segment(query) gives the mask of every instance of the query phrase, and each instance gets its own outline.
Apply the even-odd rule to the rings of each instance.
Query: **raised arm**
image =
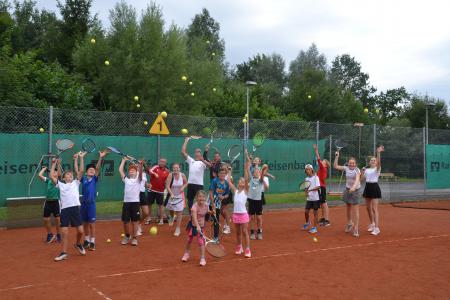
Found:
[[[210,144],[207,144],[205,147],[203,154],[203,156],[204,160],[209,161],[208,156],[209,151],[210,147]]]
[[[128,159],[127,157],[123,157],[119,166],[119,173],[121,177],[121,179],[124,179],[126,176],[124,171],[124,167],[125,163]]]
[[[56,168],[57,168],[56,170],[58,178],[60,178],[62,175],[62,169],[61,162],[61,158],[57,158],[56,161]]]
[[[100,151],[99,154],[99,158],[96,165],[96,169],[95,173],[97,174],[94,174],[98,177],[100,175],[101,165],[102,167],[102,162],[103,158],[109,153],[106,151]]]
[[[144,165],[144,161],[142,160],[139,161],[138,170],[138,178],[139,182],[141,182],[143,177]]]
[[[318,148],[317,144],[314,144],[313,146],[315,154],[317,160],[320,160],[321,159],[320,156],[318,149]]]
[[[53,171],[57,163],[56,160],[53,160],[50,168],[49,175],[50,180],[56,185],[57,185],[59,176],[58,177],[58,172],[54,171]]]
[[[263,183],[264,189],[268,189],[268,185],[267,184],[264,180],[264,178],[267,174],[268,170],[268,167],[265,163],[262,168],[260,177],[259,181]]]
[[[211,162],[207,160],[204,159],[204,157],[202,157],[201,161],[205,164],[207,168],[211,168],[212,166]]]
[[[377,158],[377,169],[378,171],[381,170],[381,152],[385,151],[384,150],[384,146],[382,145],[380,145],[377,149],[377,154],[376,152]]]
[[[185,160],[186,159],[188,158],[187,149],[187,145],[190,139],[190,137],[185,137],[185,138],[184,142],[182,146],[181,153]]]
[[[232,178],[231,171],[232,170],[228,169],[228,173],[227,180],[231,191],[234,193],[236,192],[236,188],[232,181]]]
[[[335,155],[334,164],[333,162],[333,167],[338,170],[343,171],[344,169],[344,167],[339,165],[338,166],[339,154],[340,154],[339,151],[336,151]]]
[[[73,156],[74,169],[75,175],[76,176],[78,177],[79,169],[78,163],[78,159],[80,154],[80,152],[76,153]]]
[[[244,168],[244,174],[245,186],[245,190],[248,194],[249,188],[249,178],[250,164],[250,160],[246,160]]]
[[[81,180],[82,177],[84,172],[84,156],[85,156],[87,152],[82,152],[79,154],[80,160],[80,165],[78,169],[78,172],[76,172],[77,179],[80,180]]]
[[[44,173],[47,169],[47,167],[45,166],[43,166],[38,175],[41,180],[44,181],[45,181],[45,180],[46,176],[45,178]]]

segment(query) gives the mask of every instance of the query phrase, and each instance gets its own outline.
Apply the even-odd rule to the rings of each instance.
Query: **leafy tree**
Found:
[[[444,101],[426,96],[421,96],[416,94],[412,94],[410,102],[405,109],[404,115],[410,122],[412,127],[425,127],[426,111],[426,107],[428,104],[429,128],[438,129],[449,129],[449,121],[448,110],[446,105]]]
[[[404,87],[399,88],[387,90],[386,92],[382,92],[378,95],[374,97],[375,101],[376,107],[375,109],[371,109],[369,113],[374,119],[379,119],[379,123],[384,125],[391,119],[400,117],[402,115],[404,106],[409,102],[410,95],[409,94]]]
[[[290,74],[290,81],[295,80],[301,76],[305,71],[310,70],[315,70],[323,72],[327,72],[327,61],[325,55],[319,53],[317,46],[313,43],[306,51],[301,50],[297,57],[292,61],[289,68]]]

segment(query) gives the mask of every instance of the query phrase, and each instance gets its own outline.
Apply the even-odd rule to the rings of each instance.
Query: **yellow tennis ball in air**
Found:
[[[247,118],[248,118],[248,114],[245,114],[244,117]]]
[[[139,96],[134,96],[134,100],[137,101],[139,100]]]
[[[191,82],[190,80],[189,85],[191,85],[192,87],[193,83],[192,80]]]
[[[150,234],[155,235],[156,235],[158,231],[157,227],[153,226],[150,228]]]
[[[377,115],[380,111],[380,109],[377,108],[376,111]]]
[[[193,97],[196,95],[194,94],[196,93],[192,92],[189,94]]]
[[[125,234],[123,233],[122,232],[121,237],[125,237]]]
[[[148,122],[146,121],[144,121],[144,125],[148,125]]]
[[[212,56],[215,56],[216,55],[215,52],[212,52]]]
[[[161,111],[161,116],[164,118],[168,117],[167,116],[167,112],[163,111],[162,113]]]
[[[89,41],[93,44],[97,43],[95,42],[97,41],[93,38]]]
[[[181,133],[185,135],[188,134],[188,130],[184,128],[181,130]]]
[[[368,113],[369,109],[368,111],[368,108],[365,108],[364,111],[364,113]]]
[[[44,128],[41,128],[40,127],[39,132],[43,133],[44,132]]]
[[[111,63],[107,60],[105,60],[104,64],[107,66],[111,65],[109,64]]]
[[[313,97],[310,95],[308,95],[308,99],[311,99]]]
[[[180,78],[184,81],[188,80],[187,79],[187,76],[184,75]]]
[[[212,89],[214,93],[215,92],[218,90],[215,88]]]
[[[210,44],[210,41],[208,40],[205,42],[208,44]]]
[[[140,108],[140,104],[136,104],[136,107],[139,108]]]
[[[318,241],[317,237],[313,237],[313,241],[315,242],[319,242]]]
[[[109,237],[106,241],[107,243],[111,243],[111,239]]]

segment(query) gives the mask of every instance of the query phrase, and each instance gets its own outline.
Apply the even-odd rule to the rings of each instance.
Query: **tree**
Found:
[[[448,129],[450,124],[449,123],[448,109],[444,101],[426,96],[422,96],[417,94],[412,94],[410,102],[405,109],[404,115],[410,122],[411,126],[416,128],[425,127],[425,122],[426,108],[427,104],[433,104],[428,107],[428,113],[429,119],[428,123],[430,128],[435,129]]]
[[[386,92],[382,92],[378,95],[374,97],[376,107],[369,112],[373,118],[379,119],[379,123],[384,125],[390,120],[394,118],[398,118],[402,115],[404,107],[409,101],[410,96],[404,87],[399,88],[387,90]]]
[[[317,46],[313,43],[306,51],[301,50],[297,57],[292,61],[289,68],[290,76],[290,81],[295,80],[301,76],[305,71],[310,69],[325,72],[327,71],[327,63],[325,55],[319,53]]]

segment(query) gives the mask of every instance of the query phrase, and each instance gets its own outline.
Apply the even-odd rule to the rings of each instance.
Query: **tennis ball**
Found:
[[[107,66],[111,65],[109,64],[111,63],[107,60],[105,60],[104,64]]]
[[[161,116],[164,118],[168,117],[167,116],[167,112],[163,111],[162,113],[161,111]]]
[[[184,128],[181,130],[181,133],[185,135],[188,134],[188,130]]]
[[[107,243],[111,243],[111,239],[109,237],[106,241]]]
[[[313,241],[315,242],[319,242],[318,241],[317,237],[313,237]]]
[[[364,113],[368,113],[369,109],[368,111],[368,108],[364,108]]]
[[[245,117],[242,121],[243,123],[247,123],[247,119]]]
[[[308,95],[308,99],[311,99],[313,97],[310,95]]]
[[[93,38],[89,41],[93,44],[97,43],[95,42],[97,41]]]
[[[194,94],[196,93],[192,92],[189,94],[193,97],[196,95]]]
[[[212,56],[215,56],[216,55],[215,52],[212,52]]]
[[[190,80],[189,85],[191,85],[192,87],[193,83],[192,80],[191,82]]]
[[[151,227],[149,232],[151,233],[149,234],[156,235],[158,231],[157,227],[153,226]]]
[[[139,97],[138,96],[134,96],[134,100],[137,101],[139,100]]]
[[[187,76],[184,75],[180,78],[184,81],[188,80],[187,79]]]
[[[139,108],[140,108],[140,104],[136,104],[136,107]]]
[[[125,237],[125,234],[123,233],[122,232],[121,237]]]
[[[148,125],[148,122],[146,121],[144,121],[144,125]]]
[[[378,107],[376,110],[377,115],[380,111],[380,109]]]
[[[211,89],[214,91],[212,92],[216,92],[216,88]]]
[[[44,128],[41,128],[40,127],[39,132],[43,133],[44,132]]]
[[[205,42],[208,44],[210,44],[210,41],[208,40]]]
[[[248,118],[248,114],[244,114],[246,115],[243,117]]]

